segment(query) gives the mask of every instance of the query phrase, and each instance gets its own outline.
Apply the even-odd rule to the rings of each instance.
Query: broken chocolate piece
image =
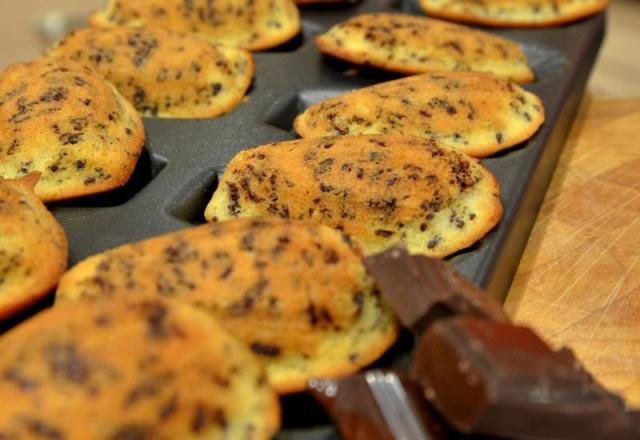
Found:
[[[404,249],[396,248],[383,253],[365,258],[364,263],[383,295],[395,310],[401,322],[422,337],[418,343],[412,372],[424,388],[424,396],[452,427],[463,433],[522,439],[561,439],[640,438],[640,429],[637,424],[638,414],[626,412],[623,400],[601,387],[580,364],[569,350],[554,351],[530,329],[510,324],[500,305],[487,294],[459,275],[445,262],[422,256],[411,256]]]
[[[455,428],[465,433],[486,434],[509,438],[530,439],[560,438],[565,439],[640,438],[640,430],[633,422],[633,416],[625,411],[623,401],[600,386],[581,366],[569,350],[552,351],[530,328],[480,319],[458,317],[438,321],[425,333],[418,345],[414,367],[416,376],[425,388],[425,396],[446,420]]]
[[[419,385],[404,372],[399,370],[370,370],[366,372],[340,379],[314,379],[309,382],[309,389],[312,394],[325,408],[336,422],[343,437],[348,440],[364,439],[371,440],[392,440],[399,439],[428,440],[449,438],[443,423],[438,420],[422,397]]]
[[[393,307],[401,323],[406,327],[420,333],[435,320],[444,316],[464,314],[499,321],[508,321],[508,318],[499,303],[469,281],[461,276],[446,262],[420,255],[411,255],[403,248],[397,247],[381,253],[364,258],[364,265],[376,282],[383,296]]]

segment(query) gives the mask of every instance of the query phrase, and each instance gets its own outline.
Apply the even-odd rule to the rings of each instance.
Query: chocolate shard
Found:
[[[422,396],[421,388],[406,372],[399,370],[370,370],[363,373],[339,379],[314,379],[309,382],[309,391],[320,402],[337,424],[342,435],[347,440],[390,440],[401,439],[424,440],[436,440],[450,438],[444,425],[433,413]]]
[[[396,247],[382,253],[366,257],[363,263],[376,282],[381,293],[394,309],[401,323],[419,334],[437,319],[452,315],[467,315],[499,321],[509,321],[507,316],[499,303],[472,283],[461,276],[444,261],[420,255],[410,255],[404,248]]]
[[[457,317],[437,321],[423,336],[418,344],[413,369],[416,378],[424,387],[424,395],[445,419],[460,432],[520,439],[627,439],[640,438],[640,430],[633,414],[626,412],[623,401],[600,386],[581,366],[569,350],[553,351],[529,328],[481,319]]]

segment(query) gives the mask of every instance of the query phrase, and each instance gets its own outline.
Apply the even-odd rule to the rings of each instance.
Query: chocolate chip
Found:
[[[237,216],[240,212],[239,194],[239,190],[237,186],[233,183],[227,181],[227,185],[229,193],[229,197],[230,201],[228,207],[229,213],[233,216]]]
[[[318,324],[319,320],[315,305],[312,301],[310,303],[305,310],[305,312],[307,315],[311,326],[314,327]]]
[[[163,377],[150,377],[134,386],[126,395],[124,399],[123,406],[126,408],[132,406],[142,399],[156,396],[160,393],[165,383],[170,379],[170,374]]]
[[[39,438],[47,440],[63,440],[65,437],[64,433],[60,429],[55,427],[48,423],[42,421],[29,418],[24,418],[23,422],[29,432]]]
[[[105,314],[101,314],[97,316],[96,316],[94,320],[95,324],[99,327],[104,327],[108,326],[111,322],[111,319],[109,315]]]
[[[84,383],[88,378],[90,374],[90,368],[87,360],[79,351],[75,344],[71,342],[54,342],[45,347],[45,356],[48,362],[50,374],[55,378],[61,378],[79,384]]]
[[[340,258],[339,257],[338,253],[333,249],[326,249],[324,252],[324,262],[331,265],[336,264],[338,263]]]
[[[234,316],[242,316],[249,312],[253,307],[256,302],[260,300],[269,284],[268,280],[260,277],[253,285],[244,292],[240,301],[231,304],[228,309],[230,314]]]
[[[161,339],[166,337],[170,334],[167,319],[168,315],[168,311],[165,305],[157,302],[148,302],[143,304],[142,309],[147,321],[147,333],[150,338],[155,339]]]
[[[364,305],[364,296],[363,292],[359,291],[354,293],[352,299],[357,308],[356,311],[356,315],[360,315],[363,309]]]
[[[244,251],[248,251],[249,252],[254,250],[255,235],[252,233],[247,233],[241,238],[240,245],[240,249]]]
[[[49,88],[45,93],[40,96],[39,101],[44,102],[56,102],[64,100],[68,92],[65,88],[61,87],[56,87],[54,88]]]
[[[159,419],[162,421],[166,420],[172,416],[176,411],[178,407],[178,395],[174,394],[171,398],[160,407],[158,414]]]
[[[271,357],[275,357],[279,356],[281,352],[281,348],[277,346],[258,342],[253,342],[250,346],[251,350],[255,353],[261,355]]]
[[[330,170],[335,161],[331,158],[327,158],[320,162],[316,170],[317,175],[318,174],[322,174]]]
[[[439,236],[437,236],[433,238],[427,243],[427,248],[430,249],[434,249],[441,241],[441,237]]]
[[[151,428],[145,425],[132,423],[121,426],[109,439],[112,440],[152,440],[153,434]]]
[[[8,368],[3,372],[2,377],[3,380],[14,383],[16,385],[23,391],[31,391],[35,389],[39,386],[38,382],[25,376],[20,373],[19,369],[15,368]]]
[[[330,185],[323,183],[321,183],[320,186],[320,191],[323,192],[331,192],[334,188]]]
[[[82,133],[62,133],[59,137],[60,142],[64,145],[74,145],[78,143],[82,140]]]

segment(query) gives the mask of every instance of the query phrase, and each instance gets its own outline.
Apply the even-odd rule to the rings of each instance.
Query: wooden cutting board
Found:
[[[516,322],[532,326],[554,346],[568,345],[597,379],[610,389],[622,394],[630,405],[640,407],[640,99],[626,100],[587,98],[575,122],[555,173],[504,307]]]

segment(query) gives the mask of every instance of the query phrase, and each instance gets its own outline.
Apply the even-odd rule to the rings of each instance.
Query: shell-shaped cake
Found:
[[[237,438],[257,440],[270,440],[279,427],[279,405],[275,393],[270,389],[263,368],[249,350],[203,313],[189,306],[172,302],[166,299],[141,296],[71,304],[45,311],[9,332],[0,340],[0,392],[3,398],[0,402],[0,432],[5,438],[74,439],[214,439]]]
[[[408,74],[413,74],[438,71],[467,71],[490,72],[500,77],[520,82],[531,82],[534,78],[534,74],[527,64],[527,58],[517,43],[495,35],[468,27],[435,19],[410,15],[385,13],[373,13],[356,16],[335,25],[325,33],[316,38],[316,44],[321,52],[350,62]]]
[[[417,136],[438,140],[474,157],[483,157],[508,148],[526,140],[536,132],[544,120],[544,112],[541,100],[534,94],[523,89],[513,82],[498,78],[490,74],[462,72],[440,72],[412,76],[367,87],[322,101],[310,107],[295,119],[294,128],[303,138],[330,136],[366,134],[397,134]]]
[[[262,146],[241,152],[231,160],[206,210],[205,217],[211,221],[220,221],[232,218],[270,215],[316,222],[341,230],[359,244],[368,255],[402,243],[412,252],[441,258],[472,245],[496,225],[502,214],[498,183],[494,176],[474,159],[430,140],[412,137],[379,136],[350,136],[322,139],[305,139]]]
[[[33,188],[39,178],[34,173],[18,180],[7,180],[0,178],[0,321],[27,307],[41,298],[54,288],[67,267],[67,242],[65,231],[36,195]]]
[[[472,1],[462,0],[420,0],[419,3],[423,10],[431,16],[439,17],[451,20],[478,24],[486,26],[505,27],[544,27],[560,25],[581,19],[598,13],[607,8],[610,0],[476,0]]]
[[[279,392],[302,391],[311,377],[330,377],[352,373],[377,359],[396,339],[397,328],[393,314],[382,302],[362,263],[360,254],[342,234],[322,225],[271,218],[237,220],[199,226],[123,246],[89,258],[81,262],[64,275],[57,292],[57,303],[119,294],[134,297],[143,293],[172,298],[194,305],[208,313],[238,339],[246,343],[265,363],[270,383]]]
[[[194,118],[213,117],[231,110],[241,102],[251,83],[254,70],[252,55],[245,50],[213,44],[191,35],[175,33],[162,28],[148,28],[134,29],[126,27],[108,28],[86,28],[72,32],[48,51],[48,55],[68,59],[89,65],[114,85],[124,97],[135,106],[138,111],[148,116]]]
[[[0,177],[14,179],[35,172],[42,174],[35,188],[36,193],[44,201],[62,200],[102,192],[120,187],[126,183],[134,170],[145,140],[144,126],[139,115],[115,88],[90,68],[75,62],[46,57],[32,62],[13,64],[0,72],[0,141]]]
[[[93,14],[89,20],[91,25],[101,27],[121,26],[142,27],[156,26],[170,29],[174,31],[196,34],[202,38],[214,43],[253,50],[267,49],[285,43],[300,32],[301,27],[298,9],[292,0],[218,0],[214,1],[206,0],[108,0],[107,5],[101,10]]]

